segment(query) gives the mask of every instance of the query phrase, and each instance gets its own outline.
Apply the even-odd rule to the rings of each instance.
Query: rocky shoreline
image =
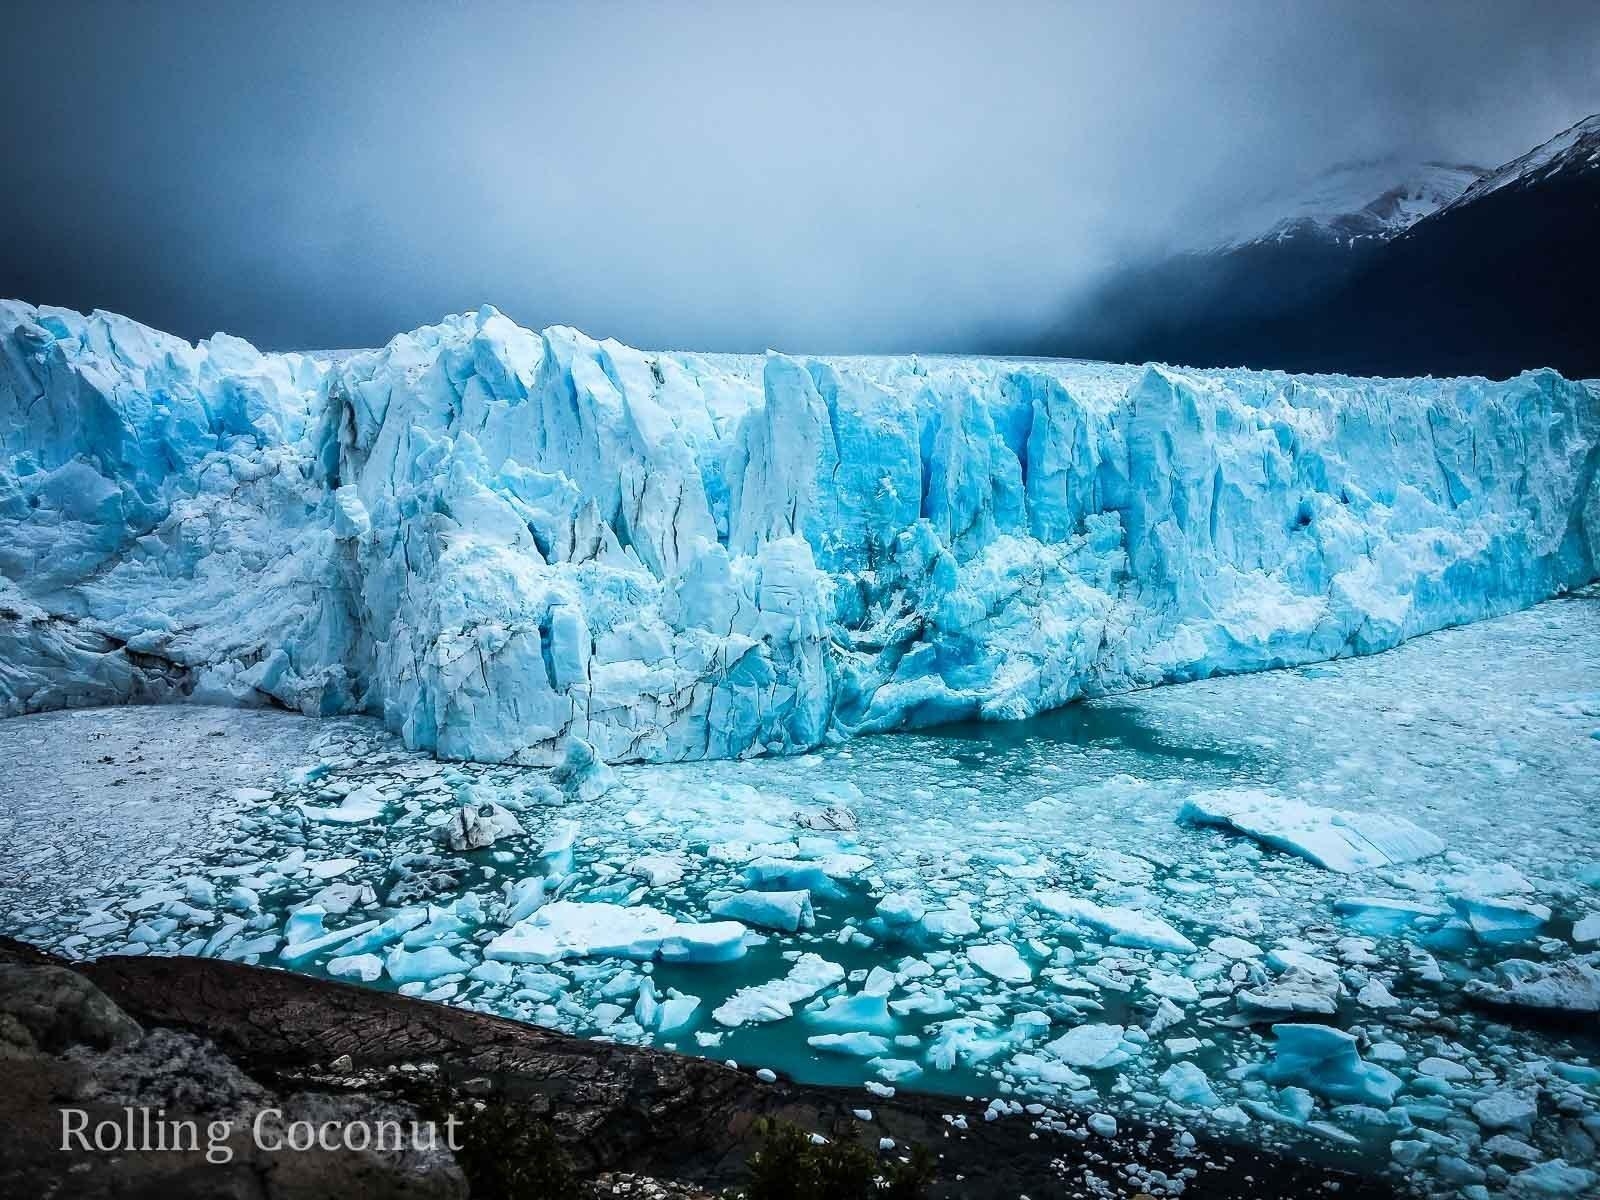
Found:
[[[248,1121],[236,1121],[232,1162],[208,1164],[203,1153],[103,1153],[61,1150],[61,1106],[83,1107],[94,1121],[123,1118],[124,1106],[156,1105],[168,1119],[236,1117],[270,1106],[303,1120],[411,1119],[439,1103],[502,1106],[548,1123],[587,1195],[709,1196],[740,1185],[766,1119],[784,1120],[833,1140],[852,1139],[874,1150],[889,1137],[900,1151],[923,1145],[935,1154],[931,1197],[1183,1195],[1189,1197],[1391,1196],[1387,1182],[1158,1127],[1124,1126],[1110,1137],[1071,1126],[1046,1129],[1025,1115],[985,1122],[982,1103],[901,1092],[892,1098],[757,1078],[752,1072],[662,1051],[581,1040],[493,1016],[280,971],[196,958],[108,958],[73,966],[8,939],[0,939],[0,1048],[12,1085],[0,1091],[0,1120],[12,1135],[0,1142],[0,1194],[33,1196],[294,1197],[449,1197],[488,1194],[448,1151],[269,1153],[251,1143]]]

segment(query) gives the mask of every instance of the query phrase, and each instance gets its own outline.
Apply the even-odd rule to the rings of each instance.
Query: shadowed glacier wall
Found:
[[[1600,553],[1600,389],[1544,370],[1509,380],[1375,380],[1077,363],[932,358],[810,359],[646,353],[560,328],[530,333],[489,308],[399,336],[382,350],[345,356],[264,355],[223,334],[195,347],[120,317],[0,303],[0,711],[181,698],[378,713],[410,743],[458,758],[548,763],[590,747],[607,761],[689,759],[801,750],[835,737],[964,717],[1018,718],[1088,695],[1381,650],[1416,634],[1514,609],[1595,579]]]

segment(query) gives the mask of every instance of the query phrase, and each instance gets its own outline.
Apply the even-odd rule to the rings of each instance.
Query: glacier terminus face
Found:
[[[799,752],[865,733],[972,718],[1007,719],[1155,684],[1372,653],[1428,631],[1516,609],[1589,582],[1600,572],[1600,388],[1542,370],[1508,380],[1386,380],[1028,360],[750,357],[643,352],[557,326],[535,334],[488,307],[398,336],[381,350],[342,355],[264,354],[225,334],[193,346],[121,317],[0,303],[0,714],[131,701],[199,700],[378,715],[410,745],[449,758],[603,771],[603,765]]]

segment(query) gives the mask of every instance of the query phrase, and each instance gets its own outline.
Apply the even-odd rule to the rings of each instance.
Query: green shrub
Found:
[[[735,1193],[745,1200],[917,1200],[924,1196],[933,1176],[933,1158],[924,1147],[915,1147],[908,1163],[882,1163],[853,1139],[816,1143],[807,1131],[789,1122],[763,1121],[757,1127],[764,1144],[749,1160],[750,1181]]]
[[[467,1117],[459,1132],[461,1149],[454,1156],[467,1179],[473,1200],[577,1200],[581,1192],[569,1158],[561,1148],[550,1126],[517,1105],[493,1103]]]
[[[498,1100],[478,1108],[434,1079],[403,1080],[395,1090],[399,1097],[414,1105],[423,1117],[441,1125],[450,1115],[457,1119],[455,1161],[467,1180],[472,1200],[577,1200],[581,1196],[578,1177],[549,1124],[522,1106]]]

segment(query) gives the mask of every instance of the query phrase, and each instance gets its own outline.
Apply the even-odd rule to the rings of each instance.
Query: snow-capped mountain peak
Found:
[[[1414,163],[1394,158],[1342,163],[1307,181],[1271,193],[1231,211],[1226,228],[1212,248],[1219,253],[1245,246],[1304,239],[1325,243],[1350,244],[1367,239],[1388,240],[1457,199],[1489,173],[1486,169],[1472,165],[1431,162]]]
[[[1527,153],[1486,174],[1446,206],[1452,208],[1467,205],[1508,186],[1521,186],[1541,181],[1564,171],[1589,171],[1600,169],[1600,114],[1593,114]]]

